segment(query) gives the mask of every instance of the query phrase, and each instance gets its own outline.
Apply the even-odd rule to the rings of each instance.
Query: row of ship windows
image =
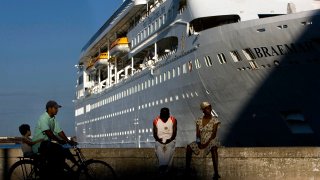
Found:
[[[182,68],[178,66],[170,71],[170,70],[159,75],[154,75],[154,78],[138,84],[129,88],[128,89],[111,96],[105,99],[95,103],[91,105],[90,104],[86,106],[86,112],[87,112],[118,100],[141,91],[171,79],[181,75],[182,74],[187,74],[187,73],[192,71],[193,67],[193,62],[191,59],[190,61],[182,65]],[[255,56],[249,47],[246,49],[242,50],[245,56],[248,60],[252,60],[255,59]],[[239,51],[230,51],[231,57],[233,58],[234,62],[242,61],[242,59],[238,52]],[[210,56],[204,56],[203,60],[206,66],[209,67],[213,65],[212,57]],[[223,64],[227,62],[225,55],[222,53],[220,53],[216,55],[218,59],[220,64]],[[195,59],[194,62],[196,70],[197,69],[201,68],[201,64],[199,59]],[[78,116],[84,114],[84,109],[80,108],[75,111],[75,115]],[[249,63],[253,68],[257,68],[257,66],[254,61],[250,61]]]
[[[138,44],[142,41],[149,36],[163,25],[165,24],[166,20],[167,14],[165,13],[145,28],[140,32],[138,33],[136,37],[134,37],[131,41],[131,48],[135,47]]]
[[[126,114],[132,112],[134,112],[135,108],[133,107],[131,108],[127,108],[127,109],[112,113],[98,117],[94,118],[81,122],[77,123],[77,126],[88,124],[105,119],[112,118],[117,116]],[[150,108],[155,106],[164,104],[165,103],[173,102],[174,100],[177,101],[180,99],[178,95],[173,96],[164,98],[162,99],[151,101],[142,105],[139,105],[138,108],[139,110],[142,109]],[[181,95],[182,99],[187,99],[199,96],[197,92],[191,92],[189,93],[184,93]]]
[[[128,108],[128,109],[107,115],[96,118],[86,121],[79,123],[77,123],[77,126],[87,124],[104,119],[111,117],[113,117],[119,115],[124,114],[127,112],[131,112],[131,109],[134,111],[134,106],[133,108]],[[130,130],[128,131],[116,132],[101,134],[91,135],[93,134],[89,134],[85,137],[91,138],[110,137],[115,136],[128,135],[135,134],[135,130]],[[139,110],[141,107],[142,109],[149,107],[160,104],[163,104],[163,102],[172,102],[174,98],[172,97],[168,98],[165,98],[163,101],[162,99],[147,103],[146,103],[143,105],[139,106]],[[193,96],[198,96],[197,92],[191,92],[190,94],[188,93],[182,94],[182,96],[181,96],[183,99],[188,98],[195,97]],[[146,128],[144,129],[139,129],[138,132],[139,134],[144,133],[152,133],[152,128]],[[174,99],[179,100],[179,96],[177,94]]]
[[[312,21],[304,21],[300,23],[300,24],[304,26],[311,25],[312,25]],[[283,25],[278,25],[277,28],[280,29],[287,29],[288,27],[289,26],[285,24]],[[266,28],[261,28],[257,29],[257,32],[265,32],[266,30]]]
[[[150,24],[136,35],[131,41],[131,48],[135,47],[138,44],[146,38],[148,37],[157,30],[165,24],[167,20],[171,19],[174,15],[175,10],[174,12],[175,7],[173,5],[168,11],[168,17],[166,12],[158,18],[156,19]]]
[[[86,137],[89,138],[93,138],[110,137],[119,136],[130,135],[135,134],[135,130],[127,130],[129,131],[114,132],[110,133],[98,134],[87,134]],[[152,128],[147,128],[145,129],[139,129],[138,132],[140,134],[148,133],[152,133]]]

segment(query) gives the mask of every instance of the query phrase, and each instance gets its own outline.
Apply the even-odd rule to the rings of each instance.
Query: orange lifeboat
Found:
[[[122,37],[117,39],[111,44],[110,49],[109,51],[111,56],[116,56],[122,53],[126,53],[129,52],[130,48],[129,47],[129,42],[127,37]]]
[[[86,72],[89,74],[93,73],[96,69],[94,66],[95,60],[91,60],[87,63],[86,68]]]
[[[99,68],[99,67],[107,65],[109,60],[108,57],[108,53],[106,52],[102,52],[104,53],[100,53],[100,54],[96,59],[94,63],[94,67]]]

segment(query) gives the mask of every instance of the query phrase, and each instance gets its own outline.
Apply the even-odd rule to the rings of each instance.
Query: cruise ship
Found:
[[[152,123],[162,107],[169,107],[171,115],[176,117],[178,124],[176,146],[183,147],[195,140],[195,119],[201,116],[200,103],[208,100],[213,106],[212,113],[217,116],[221,122],[217,136],[221,145],[227,147],[314,146],[320,145],[320,94],[320,23],[319,0],[155,0],[125,0],[113,14],[82,48],[77,65],[77,83],[74,103],[75,107],[75,129],[78,142],[83,147],[107,148],[112,147],[118,148],[127,147],[138,148],[154,146]]]

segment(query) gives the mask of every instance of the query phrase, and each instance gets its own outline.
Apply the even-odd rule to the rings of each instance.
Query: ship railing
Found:
[[[99,89],[99,85],[96,85],[92,87],[91,92],[92,93],[97,94],[98,93],[100,88]]]
[[[168,52],[160,56],[159,57],[156,61],[156,62],[164,60],[166,60],[172,56],[172,55],[176,53],[177,49],[173,49],[175,50],[170,51],[172,50],[168,50]]]
[[[107,79],[106,79],[102,81],[101,81],[99,85],[100,85],[100,89],[102,90],[106,88],[107,86]]]

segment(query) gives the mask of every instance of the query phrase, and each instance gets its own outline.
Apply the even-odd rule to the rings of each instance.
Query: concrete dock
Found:
[[[291,180],[311,180],[320,179],[320,148],[316,147],[257,147],[255,148],[221,148],[218,150],[219,156],[219,167],[221,180],[240,180],[244,179],[249,180],[272,179]],[[159,177],[157,171],[157,160],[155,154],[154,149],[150,148],[139,148],[125,149],[113,148],[95,149],[86,148],[81,150],[87,158],[97,159],[105,161],[113,167],[120,179],[134,179],[156,179]],[[184,169],[185,165],[185,148],[177,148],[175,154],[173,163],[172,172],[166,179],[212,179],[213,169],[211,158],[211,154],[204,158],[194,156],[192,160],[193,171],[186,176]],[[0,149],[0,177],[4,180],[6,169],[19,159],[16,158],[22,155],[20,149]]]

